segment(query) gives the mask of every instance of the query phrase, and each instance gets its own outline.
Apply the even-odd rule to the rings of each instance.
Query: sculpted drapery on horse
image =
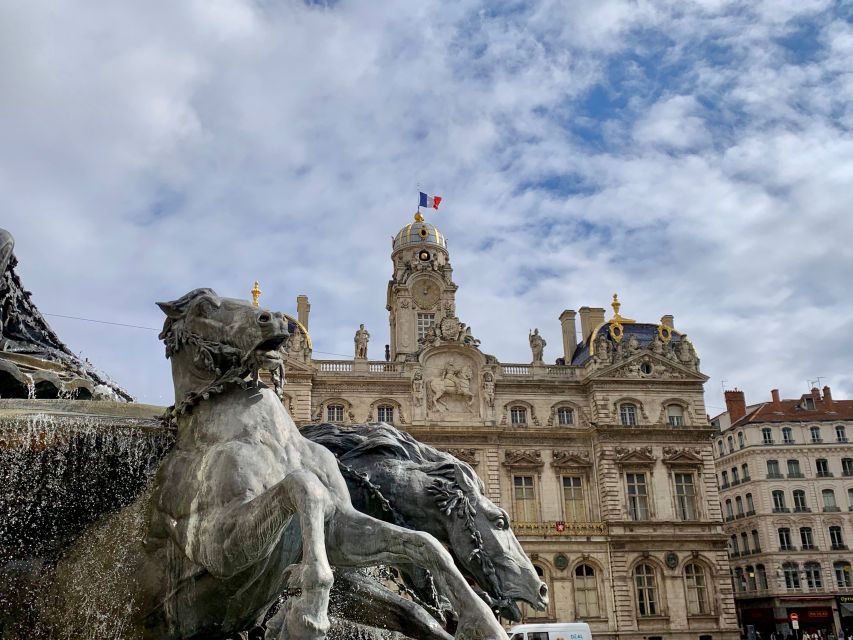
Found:
[[[449,409],[448,405],[443,399],[444,395],[453,394],[462,396],[466,401],[468,407],[472,407],[474,398],[471,388],[473,373],[471,366],[467,364],[460,368],[456,366],[454,360],[450,358],[443,368],[441,377],[429,380],[430,400],[430,406],[433,410],[440,409],[445,411]]]

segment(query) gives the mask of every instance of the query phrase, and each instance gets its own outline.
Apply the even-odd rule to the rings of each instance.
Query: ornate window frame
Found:
[[[549,409],[549,416],[547,422],[547,426],[575,428],[584,427],[588,426],[589,421],[585,413],[579,405],[574,402],[566,400],[562,400],[552,404]],[[569,408],[573,413],[573,423],[566,425],[560,424],[557,415],[559,408]]]
[[[378,412],[378,408],[385,405],[393,407],[395,414],[392,424],[406,425],[407,424],[401,403],[393,398],[383,397],[372,402],[369,408],[368,416],[369,421],[379,422]]]
[[[352,424],[356,421],[353,409],[353,404],[344,398],[340,397],[332,397],[323,400],[320,404],[314,419],[320,422],[331,422],[334,424]],[[333,422],[328,420],[328,405],[343,405],[344,409],[343,420]]]
[[[678,397],[673,397],[665,399],[661,403],[661,410],[657,421],[666,428],[688,428],[694,426],[693,417],[690,403],[682,398]],[[668,408],[671,404],[681,407],[682,411],[682,418],[683,424],[679,426],[673,426],[669,424]]]
[[[528,401],[519,399],[515,399],[507,402],[503,406],[503,415],[501,425],[508,425],[520,428],[524,428],[532,426],[541,426],[535,411],[534,405]],[[520,407],[525,409],[527,414],[527,423],[513,423],[511,419],[511,410],[515,407]]]
[[[649,418],[644,402],[638,398],[629,396],[625,396],[618,399],[612,403],[613,415],[618,426],[622,427],[635,428],[649,425]],[[636,408],[635,418],[637,423],[634,426],[622,424],[621,415],[621,406],[624,404],[633,404]]]

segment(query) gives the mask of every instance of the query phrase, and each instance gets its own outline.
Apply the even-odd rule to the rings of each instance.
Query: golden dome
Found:
[[[424,221],[423,216],[418,213],[415,217],[415,221],[402,228],[395,237],[393,243],[393,251],[407,246],[427,244],[437,245],[447,250],[446,239],[444,235],[438,228],[431,224]]]

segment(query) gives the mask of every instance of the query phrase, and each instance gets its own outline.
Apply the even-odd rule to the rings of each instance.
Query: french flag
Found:
[[[438,209],[440,203],[442,199],[441,196],[430,196],[423,192],[419,192],[419,206],[423,207],[430,208]]]

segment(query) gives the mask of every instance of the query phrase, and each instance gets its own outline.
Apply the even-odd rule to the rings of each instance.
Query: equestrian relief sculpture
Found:
[[[274,390],[257,382],[259,370],[281,371],[280,348],[288,338],[287,319],[242,300],[223,298],[210,289],[197,289],[172,302],[158,303],[167,317],[161,336],[171,361],[176,405],[171,417],[177,431],[177,444],[165,457],[148,492],[127,509],[146,513],[140,543],[133,553],[133,618],[123,637],[153,639],[228,638],[261,625],[283,593],[291,594],[266,623],[265,639],[321,640],[330,626],[327,611],[334,577],[333,571],[384,564],[428,570],[437,591],[459,615],[455,638],[474,640],[507,638],[489,606],[467,583],[448,551],[432,535],[383,521],[356,510],[335,456],[326,448],[302,436]],[[512,585],[499,586],[491,575],[488,589],[504,608],[511,606]],[[548,602],[543,584],[541,592],[522,596],[540,609]],[[497,519],[503,523],[506,514],[493,507]],[[65,611],[74,610],[74,602],[66,602]]]

